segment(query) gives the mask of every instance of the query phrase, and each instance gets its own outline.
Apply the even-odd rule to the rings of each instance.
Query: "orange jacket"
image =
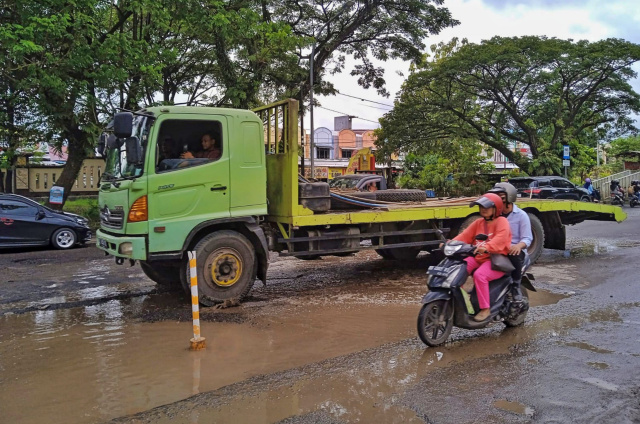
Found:
[[[480,264],[490,259],[489,253],[493,253],[508,254],[510,249],[512,236],[508,220],[505,217],[501,216],[493,220],[487,222],[482,217],[475,221],[454,239],[476,246],[482,246],[486,247],[488,253],[480,254],[474,257]],[[476,240],[475,236],[479,234],[488,234],[488,239],[484,241]]]

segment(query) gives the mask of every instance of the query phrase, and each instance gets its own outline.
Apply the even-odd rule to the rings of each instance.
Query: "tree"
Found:
[[[476,195],[485,191],[488,187],[485,175],[489,173],[493,167],[486,161],[487,156],[480,143],[470,140],[452,139],[442,145],[440,149],[429,149],[422,152],[422,154],[410,153],[405,157],[402,174],[397,181],[401,188],[433,189],[439,196],[467,196]]]
[[[4,27],[0,32],[3,51],[13,62],[1,72],[12,81],[18,81],[40,126],[42,138],[60,148],[68,146],[68,161],[57,183],[65,188],[65,200],[85,158],[92,150],[100,130],[117,108],[135,109],[150,105],[175,103],[179,95],[187,96],[187,104],[223,105],[246,108],[287,96],[296,95],[308,78],[308,65],[302,52],[308,50],[312,37],[318,42],[315,63],[319,92],[332,92],[333,87],[321,79],[328,67],[334,65],[332,72],[342,72],[345,55],[351,55],[360,62],[351,73],[359,76],[362,85],[384,91],[383,69],[374,66],[368,57],[384,60],[397,57],[418,58],[424,37],[456,23],[440,0],[372,0],[356,2],[305,0],[185,0],[181,2],[138,0],[76,0],[48,0],[46,8],[36,0],[8,0],[1,8]]]
[[[270,4],[272,19],[282,20],[290,26],[294,34],[309,40],[316,40],[316,54],[314,58],[314,80],[318,85],[313,89],[322,94],[335,94],[335,88],[325,77],[344,71],[347,56],[352,57],[356,62],[350,74],[358,77],[358,83],[365,88],[374,88],[382,95],[388,95],[385,87],[384,68],[375,65],[371,58],[382,61],[396,58],[413,61],[418,60],[425,46],[424,41],[427,37],[459,23],[443,5],[443,0],[363,0],[350,2],[327,0],[277,0],[270,2],[264,0],[262,4]],[[288,90],[295,96],[302,82],[308,90],[308,50],[298,52],[300,65],[306,71],[289,81]],[[304,47],[309,48],[309,41]]]
[[[427,56],[415,66],[412,73],[405,82],[395,108],[383,118],[380,139],[387,141],[380,147],[386,151],[411,151],[421,146],[456,137],[475,139],[500,152],[526,172],[534,174],[559,173],[561,169],[561,148],[563,144],[578,145],[594,143],[594,135],[603,138],[636,131],[630,115],[640,113],[640,97],[627,82],[636,75],[631,66],[640,59],[640,46],[619,39],[610,39],[594,42],[565,40],[529,36],[509,38],[495,37],[478,45],[456,40],[433,47],[434,58]],[[531,157],[523,156],[511,149],[515,142],[530,147]]]

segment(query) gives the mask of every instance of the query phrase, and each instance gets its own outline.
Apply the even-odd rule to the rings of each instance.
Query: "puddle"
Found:
[[[94,305],[65,309],[53,309],[0,317],[0,413],[7,422],[20,422],[27,410],[32,422],[62,423],[103,421],[144,411],[259,376],[294,369],[416,337],[415,325],[423,286],[414,285],[412,296],[406,289],[390,293],[375,289],[368,301],[360,289],[341,289],[332,296],[286,299],[289,303],[274,305],[270,308],[241,308],[234,313],[252,318],[238,322],[202,322],[202,335],[207,338],[207,350],[199,352],[187,351],[192,332],[191,322],[137,322],[130,317],[153,315],[152,311],[178,309],[162,296],[144,296],[112,300]],[[347,370],[340,374],[304,381],[295,379],[286,390],[263,391],[254,399],[239,398],[195,422],[248,422],[262,416],[286,418],[295,412],[322,410],[347,421],[374,422],[421,422],[412,411],[393,404],[378,405],[372,400],[407,387],[432,370],[458,362],[500,353],[508,353],[513,345],[524,343],[535,335],[530,326],[445,345],[442,349],[425,349],[421,346],[404,354],[371,364],[368,370]],[[74,300],[99,298],[115,294],[99,286],[80,289],[74,296]],[[531,295],[531,305],[537,306],[555,303],[566,296],[540,291]],[[47,302],[69,302],[63,298],[48,298]],[[353,397],[353,389],[362,393]],[[266,407],[268,414],[260,415]]]
[[[145,410],[182,399],[203,391],[210,391],[257,375],[273,373],[415,336],[415,321],[420,305],[355,308],[304,306],[292,307],[294,313],[260,318],[260,325],[220,323],[202,323],[202,335],[207,338],[207,350],[202,352],[187,351],[192,329],[190,322],[130,323],[127,315],[134,309],[143,307],[144,299],[137,298],[66,310],[46,310],[20,315],[11,315],[0,318],[0,368],[2,372],[0,390],[0,404],[7,422],[18,422],[25,410],[31,410],[41,422],[76,422],[78,411],[83,411],[84,422],[104,420]],[[194,368],[198,368],[198,383],[194,383]],[[33,407],[35,398],[39,404],[36,413]],[[81,296],[94,296],[93,291]]]
[[[586,243],[581,246],[573,247],[569,250],[569,255],[567,255],[565,250],[565,257],[573,257],[577,258],[610,253],[620,249],[640,246],[640,242],[628,241],[613,242],[611,241],[595,241]]]
[[[588,350],[596,353],[605,354],[614,353],[614,351],[603,349],[590,345],[586,343],[578,342],[567,342],[569,343],[564,343],[565,346],[574,347],[581,349]]]
[[[587,362],[588,365],[594,368],[603,370],[609,368],[609,366],[607,363],[595,362]]]
[[[528,292],[531,307],[539,306],[556,304],[561,300],[570,296],[566,294],[554,293],[547,291],[543,290],[539,290],[536,292]]]
[[[600,388],[611,391],[618,391],[619,387],[616,385],[612,383],[596,378],[584,378],[582,380],[590,384],[592,384]]]
[[[534,413],[534,409],[531,407],[515,401],[499,400],[493,403],[494,407],[509,412],[529,417],[533,417]]]

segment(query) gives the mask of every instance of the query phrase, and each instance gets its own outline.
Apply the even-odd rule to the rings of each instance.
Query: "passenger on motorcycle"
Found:
[[[471,203],[470,207],[478,204],[481,217],[475,221],[454,239],[476,246],[475,252],[476,256],[472,256],[465,259],[468,273],[472,274],[476,289],[479,305],[481,309],[474,317],[474,321],[485,321],[490,315],[489,282],[503,276],[504,272],[491,269],[490,253],[494,253],[507,255],[510,251],[512,236],[508,220],[502,216],[503,204],[499,196],[493,193],[488,193]],[[477,240],[476,235],[484,234],[489,237],[485,240]]]
[[[515,269],[512,274],[515,289],[513,293],[514,297],[514,301],[522,301],[522,296],[520,289],[520,284],[522,277],[522,268],[526,249],[531,245],[533,238],[530,219],[526,212],[515,205],[517,198],[517,189],[509,183],[496,183],[489,193],[496,193],[502,200],[504,209],[503,214],[509,222],[512,235],[509,257]]]

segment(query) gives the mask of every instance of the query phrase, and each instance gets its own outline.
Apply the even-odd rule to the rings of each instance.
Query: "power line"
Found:
[[[320,108],[336,113],[343,115],[350,116],[354,118],[378,124],[380,123],[377,121],[370,120],[351,115],[347,113],[342,112],[331,109],[321,106],[315,106],[319,108]]]
[[[338,91],[337,93],[343,96],[349,97],[352,98],[359,99],[359,100],[373,103],[389,107],[393,108],[394,106],[388,104],[370,100],[355,96],[342,93]]]

